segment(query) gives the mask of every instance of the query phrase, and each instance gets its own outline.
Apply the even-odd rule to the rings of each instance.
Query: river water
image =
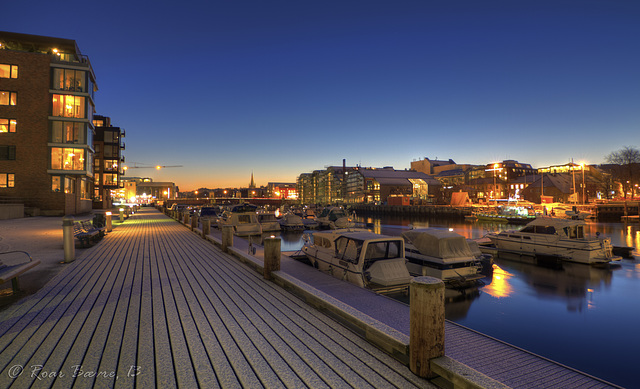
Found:
[[[553,269],[496,258],[492,275],[485,277],[484,285],[448,300],[445,307],[447,319],[511,344],[627,388],[640,388],[640,380],[634,369],[640,348],[640,224],[590,223],[587,228],[590,234],[600,233],[611,238],[614,246],[633,246],[636,259],[624,259],[609,268],[600,268],[579,264],[565,264],[562,269]],[[416,228],[425,227],[451,228],[456,232],[469,238],[480,238],[490,231],[521,228],[520,226],[475,222],[457,222],[419,218],[397,217],[360,217],[360,221],[368,223],[376,233],[398,235],[412,225]],[[301,234],[281,233],[283,251],[298,250],[302,245]]]

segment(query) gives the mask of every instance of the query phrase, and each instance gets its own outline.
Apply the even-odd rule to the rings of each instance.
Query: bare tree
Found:
[[[611,165],[611,170],[612,178],[622,184],[625,200],[629,189],[636,191],[638,187],[640,174],[640,150],[629,146],[625,146],[621,149],[613,152],[606,156],[605,159]]]

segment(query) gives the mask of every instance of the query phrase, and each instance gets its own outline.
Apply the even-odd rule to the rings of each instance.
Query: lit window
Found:
[[[10,188],[14,187],[15,183],[15,174],[11,173],[0,173],[0,188]]]
[[[51,148],[51,168],[55,170],[85,170],[84,164],[85,160],[84,155],[84,149],[68,148]]]
[[[75,179],[71,177],[65,176],[65,181],[64,192],[68,194],[73,193],[75,193]]]
[[[15,106],[17,101],[17,93],[15,92],[4,91],[0,91],[0,105],[8,105]]]
[[[52,115],[62,117],[85,118],[85,97],[81,96],[63,95],[53,94],[53,104]]]
[[[0,78],[18,78],[18,65],[1,64],[0,65]]]
[[[73,122],[51,121],[51,141],[55,143],[68,143],[85,144],[85,123]]]
[[[15,132],[16,132],[17,122],[17,120],[13,119],[8,119],[0,118],[0,133]]]
[[[53,83],[52,88],[56,90],[60,90],[80,92],[86,92],[85,86],[86,82],[85,81],[86,75],[85,71],[66,69],[54,68],[53,73]]]
[[[60,192],[61,190],[61,177],[59,176],[53,176],[52,179],[52,191],[55,192]]]

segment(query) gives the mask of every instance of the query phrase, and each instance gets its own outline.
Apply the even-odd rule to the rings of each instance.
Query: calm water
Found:
[[[589,223],[590,234],[594,235],[597,231],[611,238],[615,246],[634,246],[635,260],[623,259],[619,264],[606,269],[577,264],[566,264],[563,269],[552,269],[496,258],[492,276],[485,278],[485,285],[464,295],[458,295],[446,304],[446,314],[448,319],[496,338],[624,387],[640,387],[640,381],[634,369],[640,345],[640,226],[617,223]],[[368,218],[360,220],[372,224],[374,232],[398,236],[407,226],[452,228],[457,232],[469,238],[483,237],[488,231],[517,228],[517,226],[471,222],[457,222],[402,218]],[[282,234],[282,251],[300,249],[302,233],[292,234]]]

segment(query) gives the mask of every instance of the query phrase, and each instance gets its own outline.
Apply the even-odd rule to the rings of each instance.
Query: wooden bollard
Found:
[[[202,220],[202,237],[206,239],[210,232],[210,220],[208,219],[204,219],[206,220]]]
[[[264,254],[263,277],[268,280],[272,279],[271,272],[280,270],[281,248],[281,238],[266,238],[264,241]]]
[[[444,295],[445,287],[443,281],[433,277],[424,276],[413,278],[410,284],[410,369],[413,373],[423,378],[432,378],[436,376],[431,370],[429,361],[434,358],[444,356],[445,333],[444,328],[445,322]]]
[[[198,226],[198,216],[194,214],[194,215],[191,216],[191,231],[194,231]]]
[[[226,225],[222,227],[222,249],[223,251],[228,253],[230,247],[233,247],[233,226],[229,225]]]
[[[188,225],[189,219],[189,214],[188,212],[184,212],[183,224]]]

